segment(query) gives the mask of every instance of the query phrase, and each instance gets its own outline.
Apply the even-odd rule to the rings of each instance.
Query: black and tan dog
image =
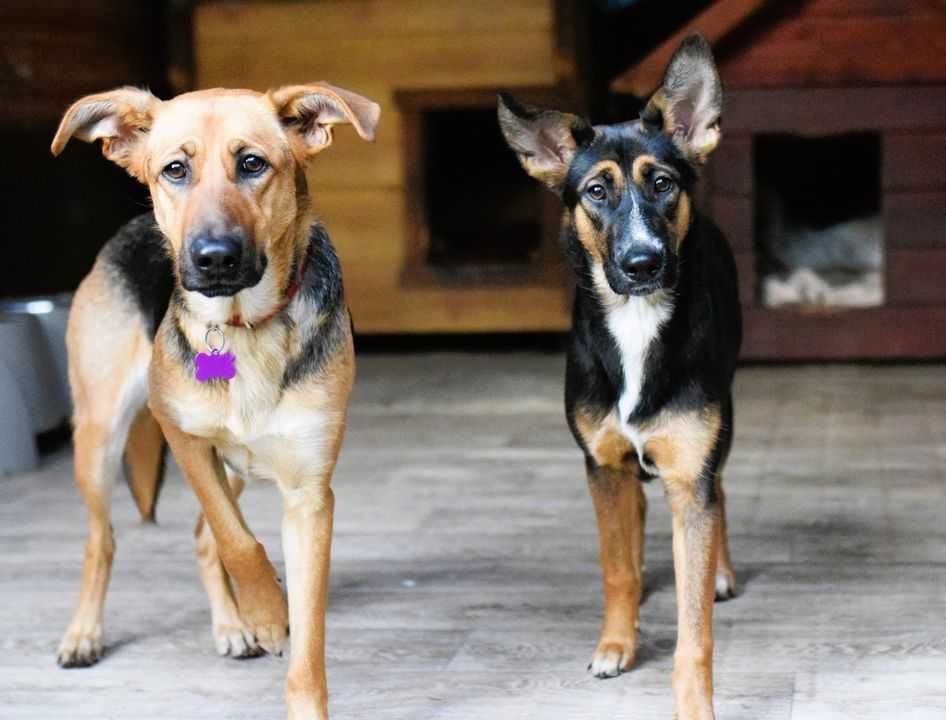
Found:
[[[721,87],[708,44],[701,36],[686,39],[670,62],[663,85],[650,100],[638,121],[594,128],[575,115],[522,107],[505,95],[499,101],[499,120],[505,137],[527,172],[560,195],[565,207],[563,238],[577,281],[566,381],[566,406],[569,425],[586,458],[589,485],[598,521],[605,605],[601,636],[589,669],[598,677],[613,677],[633,664],[639,615],[645,504],[641,481],[655,475],[664,482],[673,515],[673,548],[678,604],[678,637],[673,681],[679,717],[684,720],[712,718],[712,608],[714,596],[730,597],[735,585],[727,544],[721,474],[733,438],[731,387],[742,335],[734,259],[720,231],[693,210],[691,197],[698,170],[720,140]]]
[[[216,645],[221,654],[279,653],[292,626],[287,696],[289,718],[327,718],[327,696],[324,663],[324,624],[334,503],[330,482],[342,439],[354,369],[351,328],[337,257],[311,206],[304,170],[312,157],[331,143],[335,124],[350,123],[364,140],[372,140],[380,110],[374,102],[324,83],[284,87],[265,94],[241,90],[205,90],[162,101],[145,91],[127,87],[78,100],[65,114],[51,148],[58,155],[72,136],[89,142],[101,140],[104,154],[149,187],[155,212],[132,222],[107,244],[76,294],[68,329],[69,370],[75,405],[75,477],[89,512],[90,524],[78,608],[59,649],[59,664],[69,667],[93,664],[102,655],[103,607],[114,548],[109,518],[110,487],[126,452],[134,495],[144,517],[153,512],[165,439],[199,499],[204,513],[196,531],[201,575],[210,599]],[[283,539],[288,581],[288,606],[268,557],[245,523],[236,501],[245,477],[275,479],[284,497]]]

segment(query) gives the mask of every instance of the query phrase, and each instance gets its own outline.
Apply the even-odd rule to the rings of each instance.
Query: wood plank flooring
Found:
[[[669,517],[659,484],[650,484],[641,650],[636,668],[616,680],[595,680],[584,670],[594,647],[601,605],[593,515],[584,482],[582,460],[565,427],[562,409],[562,356],[517,353],[496,355],[379,355],[362,357],[350,428],[336,477],[337,510],[328,632],[328,665],[333,720],[629,720],[673,717],[669,675],[676,632]],[[736,379],[736,442],[725,480],[740,597],[716,607],[717,716],[721,720],[821,720],[830,718],[940,720],[946,716],[946,367],[811,366],[745,368]],[[114,521],[117,550],[106,614],[107,656],[96,668],[65,671],[55,666],[54,651],[76,601],[86,517],[71,479],[71,457],[65,452],[48,458],[40,472],[0,479],[0,719],[283,718],[284,657],[237,661],[216,657],[209,631],[209,612],[197,576],[191,533],[197,505],[175,466],[171,468],[158,511],[159,526],[139,525],[125,484],[114,489]],[[281,565],[279,492],[270,483],[250,485],[242,503],[252,526]]]

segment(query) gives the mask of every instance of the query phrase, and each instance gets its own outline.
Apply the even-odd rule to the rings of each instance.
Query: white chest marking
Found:
[[[637,428],[628,424],[628,417],[638,404],[644,376],[646,358],[651,344],[657,337],[661,327],[671,316],[674,307],[669,296],[656,300],[650,297],[621,296],[614,293],[608,284],[601,266],[597,264],[593,270],[593,280],[606,314],[606,324],[619,350],[624,378],[624,386],[616,407],[620,426],[640,454],[644,439]]]
[[[196,436],[211,438],[230,468],[247,479],[266,478],[291,487],[308,472],[318,472],[329,455],[333,430],[341,421],[328,410],[319,410],[320,406],[330,407],[329,401],[320,402],[314,389],[303,398],[283,394],[280,386],[285,365],[288,331],[282,323],[274,322],[250,332],[240,329],[226,329],[227,349],[236,356],[237,375],[227,383],[225,393],[208,393],[206,403],[195,401],[195,395],[188,395],[185,399],[169,398],[167,402],[174,410],[174,418],[183,431]]]

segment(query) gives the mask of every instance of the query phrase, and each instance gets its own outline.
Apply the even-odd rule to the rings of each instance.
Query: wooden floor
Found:
[[[615,680],[595,680],[585,670],[594,647],[601,604],[593,519],[580,457],[565,428],[561,407],[563,359],[555,355],[518,354],[487,357],[454,355],[376,356],[363,358],[350,429],[335,483],[338,502],[328,634],[332,719],[549,720],[667,719],[673,714],[669,678],[675,636],[669,517],[659,484],[651,484],[642,644],[637,667]],[[717,715],[720,720],[939,719],[946,717],[946,376],[943,367],[834,367],[746,368],[737,375],[737,439],[726,478],[734,559],[743,592],[716,610]],[[124,484],[115,489],[116,559],[107,609],[108,655],[92,669],[60,670],[52,657],[75,601],[86,521],[64,454],[49,459],[42,471],[0,481],[0,718],[97,719],[281,718],[285,657],[238,661],[216,657],[209,631],[209,613],[198,581],[190,534],[197,506],[175,467],[165,484],[157,527],[139,525]],[[275,558],[279,558],[280,501],[275,486],[261,482],[244,493],[246,515]]]

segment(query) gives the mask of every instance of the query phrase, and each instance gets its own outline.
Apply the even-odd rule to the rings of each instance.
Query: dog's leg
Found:
[[[272,654],[280,654],[288,632],[288,617],[286,601],[266,552],[247,526],[239,508],[222,464],[213,447],[207,440],[184,433],[171,422],[166,422],[158,418],[172,452],[192,487],[201,505],[204,516],[212,531],[220,559],[227,572],[236,584],[239,614],[261,649]]]
[[[710,720],[714,718],[712,701],[713,689],[713,649],[712,616],[715,570],[718,547],[720,518],[718,505],[709,505],[696,487],[679,486],[673,487],[668,483],[673,520],[673,552],[677,594],[678,616],[678,636],[674,661],[673,684],[679,720]]]
[[[731,393],[722,404],[720,410],[720,430],[718,442],[716,466],[713,473],[715,495],[718,500],[720,517],[720,531],[715,588],[716,600],[725,600],[735,597],[737,589],[735,574],[732,565],[729,546],[725,495],[722,483],[722,473],[731,449],[734,432],[734,417]]]
[[[88,511],[89,531],[86,543],[78,607],[56,654],[61,667],[84,667],[97,663],[103,652],[103,611],[115,546],[110,521],[111,491],[120,469],[121,450],[125,444],[131,420],[144,398],[134,389],[132,380],[117,396],[113,396],[114,412],[108,412],[101,406],[94,408],[77,408],[73,438],[74,450],[75,480]]]
[[[604,614],[598,645],[588,669],[598,678],[614,677],[629,668],[634,662],[642,585],[642,563],[646,502],[641,484],[635,472],[630,468],[617,469],[597,466],[589,470],[588,482],[597,518],[604,594]]]
[[[128,483],[143,522],[155,522],[155,507],[164,472],[164,438],[159,425],[147,408],[143,408],[136,417],[130,428],[125,450],[125,455],[128,468]]]
[[[196,551],[201,579],[208,596],[211,612],[213,637],[218,655],[239,658],[252,657],[260,654],[261,650],[253,635],[243,622],[230,583],[229,577],[219,557],[217,545],[212,532],[203,515],[199,514],[195,530]],[[238,499],[244,485],[243,479],[228,472],[227,474],[234,500]]]
[[[309,488],[297,489],[285,493],[285,510],[283,524],[283,544],[286,561],[291,628],[291,657],[287,680],[288,716],[290,720],[326,720],[328,697],[325,672],[325,615],[327,602],[334,505],[334,496],[327,479]]]
[[[673,686],[679,720],[713,720],[713,631],[712,627],[716,569],[721,533],[720,507],[715,492],[714,474],[707,467],[719,439],[719,412],[711,406],[702,412],[678,416],[665,421],[660,432],[645,443],[645,455],[652,460],[663,480],[672,511],[674,568],[676,580],[678,635],[674,659]]]
[[[115,457],[110,458],[109,447],[113,442],[107,427],[96,423],[79,420],[74,430],[74,447],[75,479],[88,512],[89,530],[86,542],[78,606],[57,651],[58,664],[65,668],[90,666],[99,660],[103,651],[103,618],[104,602],[115,548],[110,521],[111,490],[118,467]]]
[[[732,566],[728,538],[725,501],[725,496],[722,484],[721,472],[717,472],[714,476],[716,497],[718,498],[719,510],[719,534],[717,564],[715,583],[715,596],[717,600],[724,600],[733,598],[736,594],[736,578]]]
[[[146,402],[145,374],[150,352],[144,337],[129,324],[129,332],[112,338],[110,354],[104,357],[93,346],[77,341],[91,334],[84,325],[91,318],[99,320],[105,314],[83,312],[82,304],[86,301],[80,289],[69,327],[69,360],[70,380],[75,406],[73,439],[75,480],[88,512],[89,532],[86,542],[79,601],[70,624],[58,648],[57,659],[62,667],[86,667],[98,661],[103,653],[103,611],[115,546],[110,521],[111,491],[120,470],[122,453],[132,421]]]

